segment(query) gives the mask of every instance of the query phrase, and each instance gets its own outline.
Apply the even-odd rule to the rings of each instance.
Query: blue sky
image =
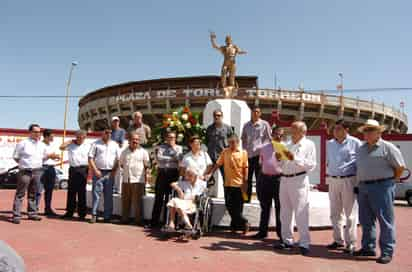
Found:
[[[90,91],[107,85],[129,81],[165,77],[218,74],[222,58],[210,47],[208,30],[213,30],[217,34],[219,43],[223,43],[224,35],[230,32],[236,44],[248,51],[248,55],[238,57],[238,74],[243,75],[258,75],[260,87],[272,88],[274,84],[274,72],[278,77],[278,85],[284,88],[296,88],[302,81],[306,89],[334,89],[338,81],[337,72],[344,72],[345,88],[349,89],[391,87],[412,87],[411,76],[412,66],[411,1],[357,1],[353,0],[339,1],[302,0],[276,1],[104,1],[90,0],[57,1],[43,0],[35,1],[1,0],[0,5],[0,95],[64,95],[66,82],[71,61],[76,59],[80,64],[73,73],[72,95],[83,95]],[[61,128],[63,124],[64,99],[23,99],[1,98],[0,127],[25,128],[30,122],[37,122],[46,127]],[[395,91],[397,92],[351,93],[347,95],[373,99],[398,107],[401,100],[405,101],[407,114],[412,121],[412,91]],[[77,99],[71,99],[68,128],[77,128]]]

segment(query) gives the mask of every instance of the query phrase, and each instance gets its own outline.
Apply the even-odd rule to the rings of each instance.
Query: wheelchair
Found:
[[[206,233],[211,232],[212,230],[212,216],[213,206],[212,199],[208,195],[207,190],[202,194],[196,197],[194,201],[196,205],[196,211],[193,213],[188,215],[193,227],[189,230],[185,229],[184,223],[182,219],[177,213],[176,215],[175,224],[176,228],[172,230],[169,228],[170,218],[170,209],[171,208],[167,207],[166,212],[166,221],[164,225],[161,229],[162,237],[166,239],[166,238],[170,238],[173,236],[179,236],[179,238],[190,238],[194,240],[197,240]],[[177,196],[177,192],[173,191],[168,197],[168,201]]]

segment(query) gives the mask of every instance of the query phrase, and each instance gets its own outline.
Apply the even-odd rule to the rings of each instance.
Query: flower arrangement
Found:
[[[170,114],[164,114],[162,122],[160,127],[158,127],[154,130],[155,144],[163,141],[163,136],[168,132],[172,131],[176,133],[176,140],[178,144],[187,144],[191,136],[197,135],[204,141],[206,132],[204,128],[200,125],[200,114],[191,112],[190,107],[184,107],[175,111]]]

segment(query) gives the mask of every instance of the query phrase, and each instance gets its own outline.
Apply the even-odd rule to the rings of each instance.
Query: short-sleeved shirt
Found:
[[[275,154],[276,152],[273,146],[272,142],[266,144],[261,148],[260,153],[259,160],[262,167],[262,173],[266,175],[278,175],[281,173],[281,169]]]
[[[157,147],[156,146],[155,157],[159,168],[170,168],[177,169],[179,166],[179,161],[182,159],[183,155],[183,150],[182,146],[178,145],[175,146],[175,148],[167,144],[162,144]]]
[[[182,180],[178,181],[178,186],[182,191],[184,195],[184,199],[194,199],[194,197],[200,195],[206,190],[207,186],[206,182],[202,180],[198,179],[197,179],[193,186],[189,181]]]
[[[356,162],[357,168],[357,178],[359,182],[379,179],[390,178],[394,176],[394,169],[406,166],[402,155],[400,151],[396,146],[389,142],[382,139],[379,139],[377,143],[371,147],[365,142],[359,149]]]
[[[229,148],[225,148],[222,152],[216,162],[217,165],[222,166],[223,164],[224,170],[225,180],[224,187],[241,187],[245,178],[245,171],[248,166],[248,160],[247,151],[239,149],[233,151]]]
[[[119,161],[120,165],[123,170],[123,183],[145,183],[145,169],[149,164],[149,154],[144,148],[140,147],[132,151],[130,148],[127,148],[121,153]]]
[[[144,124],[143,124],[139,127],[134,126],[136,125],[131,125],[128,130],[129,134],[131,132],[135,132],[139,135],[140,143],[141,144],[147,144],[148,141],[151,136],[151,129],[148,125]]]
[[[195,173],[199,176],[205,175],[204,174],[208,166],[212,165],[212,162],[209,156],[205,151],[200,151],[199,155],[194,155],[191,151],[184,155],[182,162],[182,166],[186,169],[188,168],[192,168],[197,172]]]
[[[123,128],[119,128],[119,129],[112,130],[111,136],[111,140],[112,140],[116,142],[120,145],[122,145],[125,140],[126,132]]]
[[[45,145],[46,150],[46,154],[51,154],[56,153],[58,152],[57,148],[50,143],[48,144],[44,143]],[[50,166],[54,166],[59,162],[57,161],[49,158],[43,162],[43,165]]]
[[[226,124],[222,124],[222,127],[217,127],[214,123],[207,127],[206,132],[207,150],[210,157],[212,161],[216,161],[223,150],[225,148],[228,146],[227,140],[230,135],[232,134],[233,130],[230,126]]]
[[[88,166],[88,156],[91,146],[91,145],[85,142],[84,142],[80,145],[79,145],[75,143],[70,143],[66,148],[66,149],[68,151],[69,165],[72,167]]]
[[[112,170],[115,160],[119,159],[120,155],[120,149],[117,143],[111,140],[105,143],[100,139],[93,143],[90,149],[88,156],[89,158],[94,160],[97,168],[101,170]]]
[[[17,144],[13,154],[13,158],[18,160],[19,169],[38,169],[43,167],[43,162],[47,157],[47,152],[45,144],[41,141],[36,141],[31,138],[27,138]]]
[[[361,144],[360,140],[352,136],[348,135],[341,144],[335,138],[327,142],[327,174],[331,176],[345,176],[356,175],[356,155]]]
[[[265,144],[271,141],[271,129],[269,123],[263,119],[259,119],[257,122],[253,123],[252,121],[248,121],[244,126],[242,132],[242,148],[247,151],[249,158],[259,156],[260,148]]]

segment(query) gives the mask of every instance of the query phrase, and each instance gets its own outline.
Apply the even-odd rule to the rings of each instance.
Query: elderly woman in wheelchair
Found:
[[[171,186],[177,195],[177,196],[172,198],[167,204],[167,206],[169,209],[169,220],[167,227],[170,231],[175,230],[176,226],[175,222],[176,214],[177,213],[183,221],[186,230],[192,230],[193,226],[188,215],[196,213],[197,209],[198,209],[197,204],[199,197],[206,192],[207,188],[206,182],[199,178],[195,169],[191,168],[187,168],[183,178],[177,182],[172,183]]]

